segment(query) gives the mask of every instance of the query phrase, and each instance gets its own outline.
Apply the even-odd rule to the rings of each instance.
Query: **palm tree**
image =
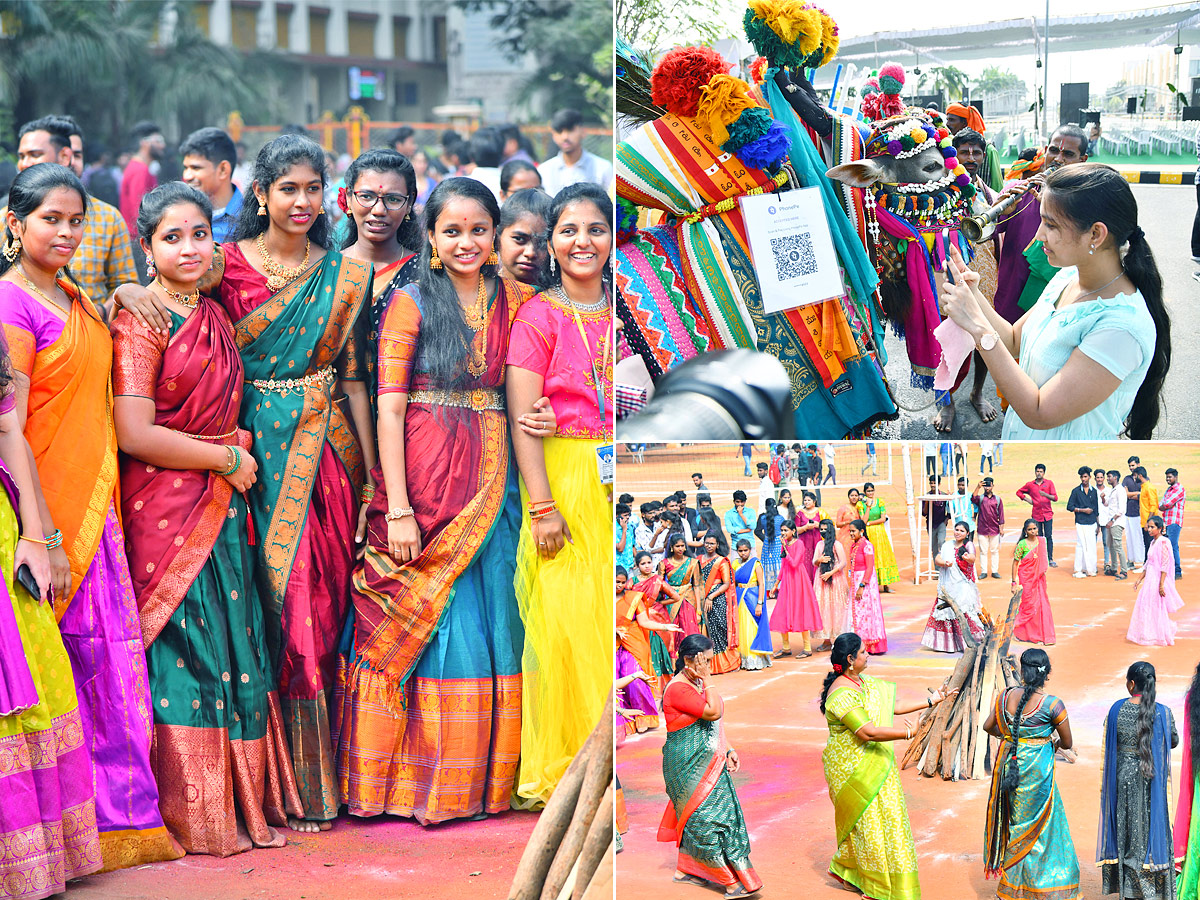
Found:
[[[969,79],[966,73],[951,65],[931,67],[923,70],[919,77],[918,84],[918,91],[924,90],[927,83],[931,82],[930,86],[934,92],[946,92],[951,98],[960,98],[966,95],[968,89]]]

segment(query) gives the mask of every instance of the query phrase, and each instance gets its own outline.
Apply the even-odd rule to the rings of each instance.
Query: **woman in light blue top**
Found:
[[[1047,177],[1041,199],[1041,225],[1035,238],[1042,240],[1048,262],[1060,269],[1034,306],[1012,326],[996,313],[978,291],[978,275],[967,270],[957,250],[952,248],[950,265],[956,280],[942,287],[942,311],[972,335],[1000,392],[1010,402],[1002,433],[1004,439],[1112,440],[1124,435],[1136,440],[1149,440],[1159,419],[1161,389],[1170,364],[1170,324],[1163,300],[1161,278],[1142,229],[1137,224],[1137,206],[1127,181],[1111,167],[1090,162],[1062,166]]]

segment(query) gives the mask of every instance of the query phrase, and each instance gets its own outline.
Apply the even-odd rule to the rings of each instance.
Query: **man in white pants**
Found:
[[[1097,530],[1099,499],[1097,490],[1090,484],[1092,468],[1083,465],[1078,471],[1080,484],[1073,489],[1067,504],[1067,511],[1074,514],[1076,530],[1076,547],[1073,577],[1080,578],[1097,575],[1096,551],[1097,547]]]
[[[1111,574],[1119,581],[1127,578],[1128,566],[1125,554],[1124,533],[1125,529],[1127,492],[1119,481],[1120,473],[1116,470],[1108,470],[1107,475],[1107,483],[1100,491],[1101,504],[1100,523],[1103,526],[1108,545],[1112,571],[1104,574]],[[1102,477],[1098,473],[1095,477],[1099,483]]]
[[[1126,548],[1127,558],[1130,568],[1145,562],[1145,548],[1141,533],[1140,504],[1140,483],[1133,473],[1140,464],[1139,456],[1131,456],[1128,460],[1129,474],[1122,479],[1121,486],[1126,490],[1125,527]]]

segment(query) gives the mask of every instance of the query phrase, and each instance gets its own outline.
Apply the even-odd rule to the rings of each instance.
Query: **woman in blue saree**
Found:
[[[1096,864],[1101,867],[1103,893],[1126,898],[1144,898],[1148,900],[1173,900],[1176,894],[1171,825],[1168,803],[1171,751],[1179,742],[1171,710],[1156,701],[1156,672],[1151,664],[1141,660],[1128,667],[1126,686],[1130,696],[1114,703],[1106,717],[1103,752],[1100,816]]]
[[[739,621],[738,628],[742,669],[757,670],[770,667],[772,663],[772,640],[766,606],[766,582],[763,567],[753,555],[750,542],[744,539],[737,542],[737,553],[741,563],[734,572]]]
[[[985,873],[988,878],[999,878],[996,896],[1005,900],[1034,897],[1044,900],[1075,900],[1080,897],[1078,859],[1054,776],[1055,734],[1062,749],[1070,749],[1073,742],[1066,709],[1061,700],[1043,690],[1051,670],[1048,654],[1034,647],[1021,654],[1022,687],[1006,690],[998,696],[984,727],[988,733],[1002,740],[993,770],[985,824]]]

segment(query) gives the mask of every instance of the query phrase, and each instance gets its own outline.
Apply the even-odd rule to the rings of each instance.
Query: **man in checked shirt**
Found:
[[[106,311],[106,299],[121,284],[138,282],[138,274],[128,233],[118,209],[89,194],[82,242],[71,260],[70,271],[86,296],[100,308]],[[60,164],[72,169],[78,177],[82,175],[84,158],[83,139],[78,124],[69,116],[46,116],[27,123],[20,128],[17,167],[20,171],[40,163],[50,162]]]
[[[1166,534],[1171,543],[1175,560],[1175,576],[1176,581],[1182,577],[1181,563],[1179,552],[1179,537],[1183,522],[1185,503],[1185,490],[1178,480],[1178,471],[1174,468],[1168,468],[1165,472],[1167,487],[1159,506],[1166,530]]]

